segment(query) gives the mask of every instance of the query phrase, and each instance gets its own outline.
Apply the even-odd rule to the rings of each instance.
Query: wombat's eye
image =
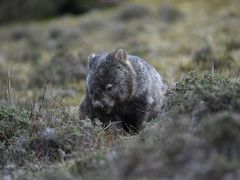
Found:
[[[107,84],[109,85],[106,85],[105,89],[108,91],[111,91],[113,89],[113,85],[111,84]]]

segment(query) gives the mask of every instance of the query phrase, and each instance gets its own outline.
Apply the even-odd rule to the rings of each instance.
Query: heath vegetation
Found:
[[[5,180],[14,179],[111,179],[116,180],[131,179],[217,179],[234,180],[240,178],[240,137],[240,21],[239,0],[214,0],[210,1],[172,0],[168,1],[162,0],[130,0],[122,1],[114,0],[68,1],[64,0],[54,1],[26,0],[24,4],[17,0],[12,1],[2,0],[0,4],[0,164],[0,178]],[[78,108],[85,95],[85,80],[87,72],[87,58],[90,53],[111,52],[118,47],[126,49],[128,53],[136,55],[146,60],[159,71],[168,87],[165,97],[161,115],[147,124],[145,128],[136,135],[131,135],[120,131],[112,124],[103,128],[98,120],[93,126],[90,119],[79,120]]]

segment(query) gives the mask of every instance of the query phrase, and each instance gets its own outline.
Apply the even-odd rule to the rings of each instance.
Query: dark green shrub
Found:
[[[230,111],[225,111],[218,113],[215,115],[208,116],[202,120],[202,121],[197,131],[197,135],[204,138],[209,145],[213,146],[221,153],[225,153],[229,159],[240,159],[240,141],[238,137],[239,137],[240,133],[240,114],[238,113],[234,113]]]
[[[193,119],[200,119],[202,115],[206,115],[206,113],[219,112],[225,110],[229,110],[238,111],[240,108],[240,82],[233,82],[226,78],[222,76],[217,74],[204,73],[200,75],[191,74],[182,81],[177,82],[176,87],[172,89],[167,92],[167,105],[164,107],[167,109],[177,110],[177,112],[190,114]]]
[[[238,139],[239,135],[239,114],[233,114],[227,117],[221,113],[219,114],[212,114],[197,125],[197,134],[186,129],[191,125],[190,121],[180,117],[180,116],[172,122],[167,124],[163,122],[143,133],[147,137],[146,141],[141,142],[123,153],[115,160],[108,172],[111,176],[111,179],[115,179],[119,180],[126,179],[143,179],[178,179],[182,180],[189,179],[193,179],[200,180],[205,179],[209,180],[214,179],[222,179],[227,178],[234,179],[239,177],[238,174],[240,168],[239,157],[239,147],[240,143]]]
[[[9,141],[12,137],[16,136],[24,130],[24,131],[29,129],[30,124],[29,119],[29,113],[25,109],[18,107],[10,107],[0,106],[0,141]]]

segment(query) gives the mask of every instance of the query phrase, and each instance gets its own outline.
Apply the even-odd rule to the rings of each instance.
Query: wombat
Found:
[[[164,84],[160,76],[152,66],[142,59],[136,56],[128,55],[124,49],[118,49],[113,52],[108,54],[91,54],[89,57],[88,68],[88,72],[86,80],[86,96],[80,106],[80,119],[84,119],[87,115],[94,123],[94,119],[97,118],[106,126],[111,122],[118,122],[125,131],[130,132],[137,132],[143,128],[146,122],[158,116],[160,112],[164,95]]]

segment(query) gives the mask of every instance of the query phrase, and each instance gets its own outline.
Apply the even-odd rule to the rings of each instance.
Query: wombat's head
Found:
[[[135,79],[135,72],[132,68],[131,64],[127,58],[126,52],[122,49],[118,49],[112,53],[108,54],[91,54],[89,57],[89,63],[88,65],[89,69],[87,77],[87,86],[88,94],[90,97],[94,109],[106,114],[109,114],[113,109],[117,103],[126,101],[133,93],[134,89]]]

